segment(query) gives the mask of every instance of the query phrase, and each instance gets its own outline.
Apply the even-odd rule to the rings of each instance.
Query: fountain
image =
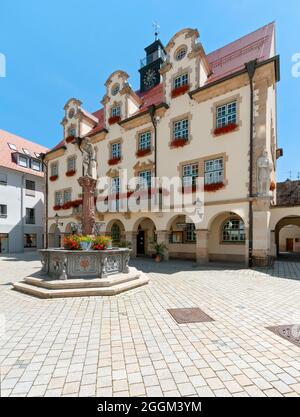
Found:
[[[114,248],[109,245],[95,245],[83,251],[78,244],[75,249],[57,248],[49,248],[40,250],[42,267],[39,273],[32,276],[27,277],[22,281],[14,284],[14,289],[25,293],[43,298],[53,298],[87,296],[96,296],[113,295],[147,284],[149,280],[145,274],[128,265],[130,258],[131,248]],[[95,221],[95,210],[94,193],[97,180],[95,150],[88,137],[78,143],[83,154],[83,176],[78,179],[83,191],[82,223],[73,224],[73,228],[80,234],[84,236],[99,234],[99,226]]]

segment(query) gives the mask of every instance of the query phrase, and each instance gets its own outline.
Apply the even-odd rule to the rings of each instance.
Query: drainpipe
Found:
[[[156,109],[155,105],[151,105],[149,109],[149,111],[151,119],[152,124],[154,128],[154,173],[155,179],[157,176],[157,121],[155,117]]]
[[[21,181],[21,205],[20,209],[21,213],[21,243],[23,246],[23,251],[21,252],[24,252],[24,215],[23,211],[24,209],[24,184],[25,174],[22,174]],[[25,214],[26,216],[26,213]]]
[[[44,171],[45,181],[45,196],[44,200],[45,208],[45,230],[46,230],[45,234],[45,238],[43,241],[43,248],[44,246],[47,250],[49,246],[48,231],[48,165],[45,161],[45,154],[41,154],[40,157],[41,157],[42,163],[45,169]]]
[[[248,266],[251,268],[253,265],[253,129],[254,125],[253,121],[254,113],[254,93],[253,78],[255,73],[257,61],[256,59],[245,64],[246,69],[248,74],[250,86],[250,123],[249,154],[249,239]]]

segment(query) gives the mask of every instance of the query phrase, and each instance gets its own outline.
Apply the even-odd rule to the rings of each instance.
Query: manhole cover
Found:
[[[199,308],[180,308],[178,309],[169,309],[167,310],[175,320],[177,323],[181,324],[192,323],[205,322],[209,322],[214,321],[212,318],[205,313]]]
[[[299,324],[295,324],[293,325],[286,325],[267,327],[267,329],[268,329],[279,336],[289,341],[299,347],[300,347],[300,326]]]

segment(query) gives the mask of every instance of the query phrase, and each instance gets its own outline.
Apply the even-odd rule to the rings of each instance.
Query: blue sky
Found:
[[[291,170],[293,179],[300,173],[299,152],[299,116],[300,78],[292,78],[292,55],[300,52],[300,38],[299,34],[300,0],[215,0],[211,2],[200,0],[146,0],[116,0],[108,2],[99,0],[50,0],[41,2],[37,0],[1,0],[0,19],[0,53],[5,54],[7,62],[7,78],[0,78],[0,128],[7,130],[50,147],[54,146],[62,137],[63,106],[70,97],[79,98],[87,110],[94,111],[98,109],[104,93],[104,83],[110,73],[121,68],[130,74],[130,82],[135,88],[139,88],[139,59],[144,56],[143,48],[153,41],[152,21],[158,21],[161,27],[160,37],[164,44],[179,30],[184,27],[198,28],[204,48],[209,52],[274,20],[277,26],[277,50],[281,58],[281,80],[278,86],[278,131],[279,145],[284,148],[284,157],[278,161],[278,180],[286,180]]]

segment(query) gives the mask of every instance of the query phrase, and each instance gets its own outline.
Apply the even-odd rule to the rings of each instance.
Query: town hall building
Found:
[[[165,258],[193,259],[198,262],[219,261],[236,261],[251,265],[267,263],[270,256],[276,256],[282,218],[294,218],[300,214],[297,208],[276,206],[276,163],[282,152],[277,143],[277,130],[276,85],[279,80],[279,58],[275,49],[275,24],[271,23],[207,55],[195,29],[182,29],[173,36],[165,46],[158,38],[147,47],[139,69],[140,85],[137,91],[130,86],[128,73],[118,69],[110,75],[105,84],[106,93],[101,100],[101,108],[93,112],[87,111],[79,99],[71,98],[65,105],[62,123],[64,138],[44,157],[47,168],[46,246],[61,246],[63,236],[74,232],[74,225],[80,221],[82,214],[82,190],[77,180],[82,174],[82,154],[78,145],[85,137],[89,137],[96,150],[97,178],[108,177],[116,203],[127,198],[132,191],[129,186],[126,193],[121,192],[120,172],[126,169],[128,177],[141,177],[150,187],[152,177],[179,177],[189,186],[181,191],[193,194],[197,177],[204,178],[204,215],[200,225],[192,223],[183,212],[141,210],[137,212],[96,211],[96,218],[104,233],[111,234],[115,246],[125,241],[131,242],[133,256],[151,256],[153,252],[153,241],[162,242],[166,245]],[[97,187],[96,202],[101,200],[102,187]]]

